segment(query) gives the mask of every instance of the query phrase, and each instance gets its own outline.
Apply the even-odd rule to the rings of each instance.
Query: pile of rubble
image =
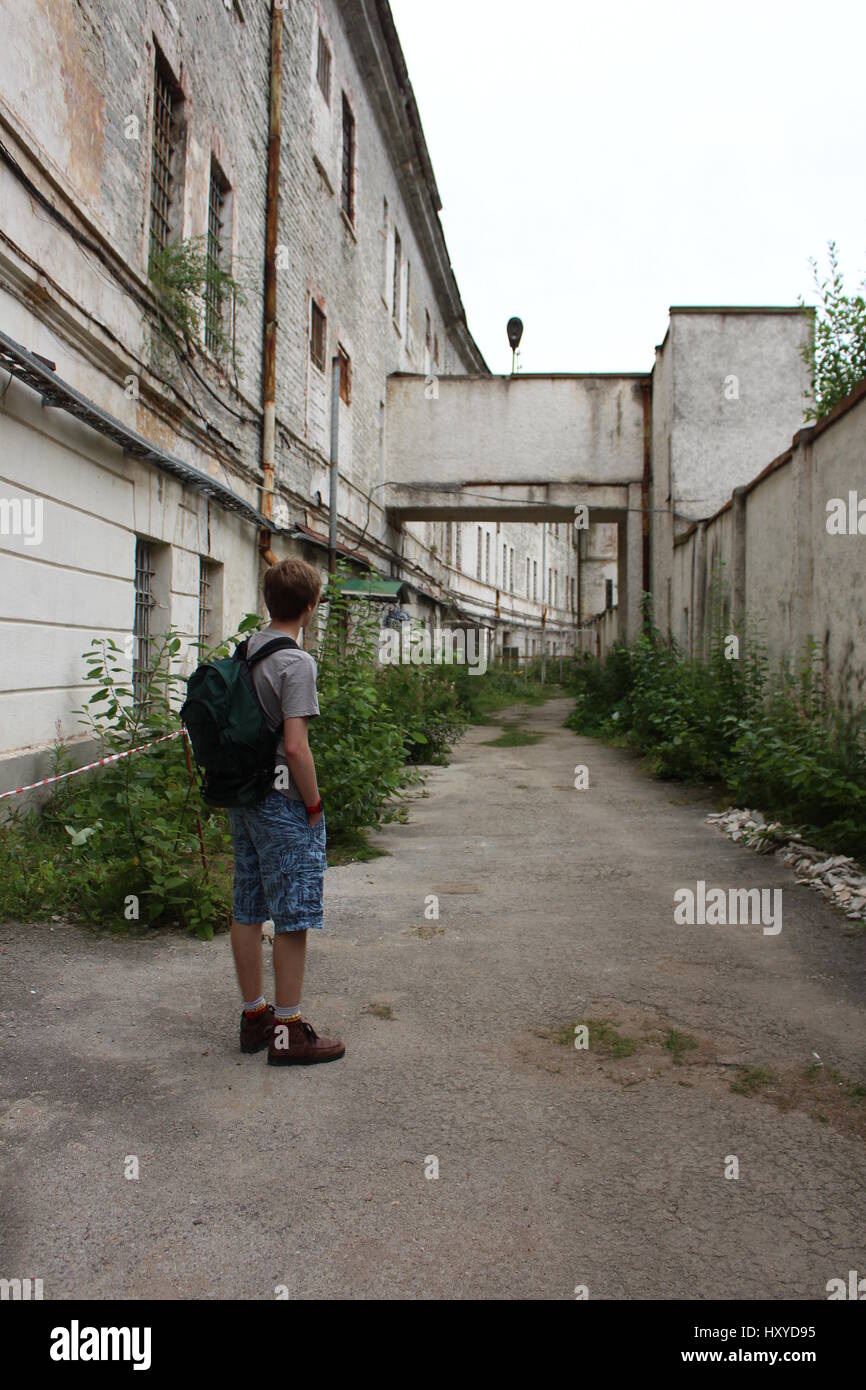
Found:
[[[773,853],[779,861],[792,867],[798,875],[796,882],[807,885],[833,902],[852,920],[866,921],[866,874],[850,856],[832,855],[804,843],[800,834],[787,829],[779,822],[767,823],[760,812],[733,808],[725,812],[708,815],[705,823],[717,826],[734,841],[740,841],[761,853]]]

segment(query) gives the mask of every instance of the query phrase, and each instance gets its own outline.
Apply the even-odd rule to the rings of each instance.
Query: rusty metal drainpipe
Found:
[[[281,95],[282,39],[284,0],[272,0],[270,46],[269,128],[266,209],[266,227],[264,301],[262,480],[262,514],[269,522],[273,517],[275,466],[276,367],[277,312],[277,250],[281,137]],[[260,552],[268,566],[278,562],[271,548],[271,532],[269,528],[260,533]]]

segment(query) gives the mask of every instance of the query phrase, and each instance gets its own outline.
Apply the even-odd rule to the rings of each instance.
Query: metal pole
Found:
[[[332,359],[330,464],[329,475],[329,574],[335,574],[337,566],[338,475],[339,449],[340,360],[339,355]]]
[[[262,514],[269,522],[273,515],[275,447],[277,304],[277,285],[276,262],[278,227],[281,135],[281,85],[283,6],[282,0],[273,0],[271,14],[268,158],[266,198],[266,227],[264,301],[264,344],[263,355]],[[269,565],[277,562],[271,548],[271,529],[263,529],[260,537],[262,554]]]

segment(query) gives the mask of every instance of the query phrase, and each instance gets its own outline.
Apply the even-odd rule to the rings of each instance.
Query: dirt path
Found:
[[[0,1274],[43,1278],[46,1297],[272,1297],[280,1284],[294,1297],[572,1297],[579,1284],[594,1298],[825,1298],[827,1280],[866,1268],[863,1220],[866,1149],[852,1131],[866,1104],[829,1074],[866,1079],[864,939],[841,914],[800,886],[785,868],[736,845],[702,823],[709,806],[680,789],[647,780],[628,756],[562,730],[565,700],[531,711],[525,727],[544,735],[533,747],[484,747],[498,730],[475,728],[412,806],[409,824],[389,827],[377,838],[389,857],[328,872],[328,931],[311,945],[306,1010],[321,1031],[340,1030],[349,1044],[345,1061],[323,1068],[279,1071],[237,1053],[237,1003],[227,938],[208,945],[177,937],[110,940],[57,924],[0,930],[4,1074],[0,1126],[4,1172]],[[776,937],[754,926],[674,926],[673,891],[700,880],[726,888],[782,887],[785,925]],[[574,1050],[573,1024],[592,1021],[589,1051]],[[574,790],[574,765],[588,765],[590,788]],[[124,1178],[125,1156],[138,1156],[140,1179]],[[430,894],[439,895],[439,920],[424,917]]]

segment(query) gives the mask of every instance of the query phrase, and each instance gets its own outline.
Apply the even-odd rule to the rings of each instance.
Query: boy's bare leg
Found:
[[[263,993],[262,940],[263,924],[252,924],[239,923],[231,919],[231,941],[239,984],[243,1001],[259,1000]]]
[[[273,956],[275,987],[275,1004],[277,1008],[288,1009],[300,1003],[304,976],[307,938],[307,930],[274,933]]]

